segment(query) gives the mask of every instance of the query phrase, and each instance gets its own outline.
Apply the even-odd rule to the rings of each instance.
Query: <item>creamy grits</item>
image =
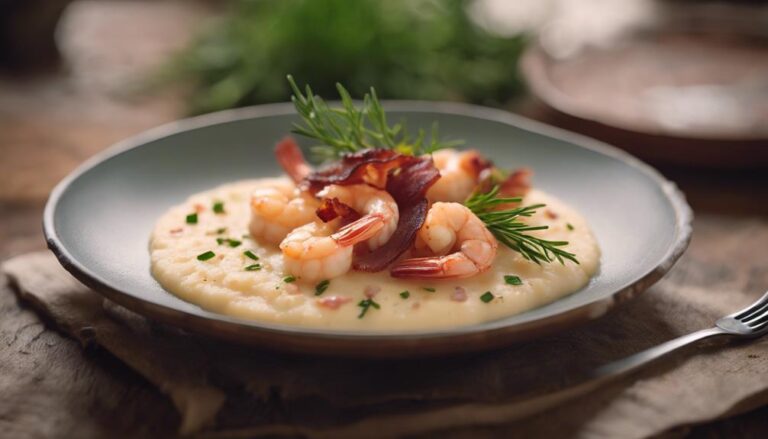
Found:
[[[526,222],[532,225],[548,225],[550,229],[533,233],[550,240],[570,241],[564,249],[575,254],[581,264],[552,262],[540,265],[526,260],[518,253],[500,244],[492,269],[468,279],[431,281],[414,281],[391,278],[387,270],[376,273],[351,272],[331,280],[326,289],[318,296],[315,285],[292,279],[283,272],[282,254],[276,246],[260,244],[247,235],[250,217],[249,198],[252,190],[277,179],[260,179],[233,183],[191,196],[186,202],[171,209],[159,219],[151,236],[150,249],[153,275],[164,288],[179,297],[210,311],[255,321],[320,328],[367,331],[418,330],[445,328],[480,323],[516,314],[547,304],[582,288],[599,267],[600,251],[585,219],[570,207],[546,193],[533,189],[525,196],[523,204],[547,204]],[[371,297],[379,307],[360,306],[361,302]]]

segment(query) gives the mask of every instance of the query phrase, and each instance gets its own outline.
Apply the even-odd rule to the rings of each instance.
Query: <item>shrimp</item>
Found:
[[[357,184],[355,185],[328,185],[316,195],[322,198],[335,199],[357,211],[363,218],[367,216],[376,218],[381,222],[382,226],[379,231],[370,237],[366,242],[370,250],[374,250],[387,242],[397,227],[399,219],[399,212],[397,204],[389,193],[365,184]]]
[[[279,246],[282,251],[285,271],[297,277],[304,282],[314,282],[333,278],[344,274],[350,270],[352,262],[354,245],[369,239],[377,233],[384,227],[384,223],[376,216],[366,216],[335,231],[340,220],[324,223],[320,221],[311,222],[295,229],[289,233]]]
[[[432,202],[440,201],[451,202],[462,202],[470,196],[477,186],[479,181],[481,172],[492,165],[476,150],[471,150],[459,152],[452,149],[437,150],[432,155],[433,160],[441,176],[427,192],[427,198]]]
[[[487,270],[491,266],[496,255],[498,244],[495,238],[478,217],[462,204],[450,202],[437,202],[430,208],[424,224],[417,234],[415,250],[431,253],[433,256],[404,259],[391,268],[391,276],[398,278],[427,279],[454,279],[471,277]]]
[[[279,244],[288,234],[293,229],[316,220],[316,210],[320,205],[319,201],[308,193],[300,190],[292,182],[285,180],[276,180],[270,184],[259,188],[252,193],[250,202],[251,210],[251,218],[249,230],[252,237],[262,242],[270,244]]]

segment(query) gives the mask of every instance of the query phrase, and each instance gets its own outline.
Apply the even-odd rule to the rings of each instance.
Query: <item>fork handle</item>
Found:
[[[674,339],[624,358],[604,365],[594,370],[592,374],[593,379],[601,380],[609,377],[613,378],[627,374],[649,363],[678,349],[693,343],[707,338],[730,334],[717,327],[701,330]]]

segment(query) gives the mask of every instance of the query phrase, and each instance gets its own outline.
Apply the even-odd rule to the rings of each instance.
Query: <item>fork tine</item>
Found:
[[[748,314],[739,319],[746,322],[750,320],[752,320],[756,317],[758,317],[762,315],[767,311],[768,311],[768,303],[766,303]]]
[[[748,322],[746,322],[747,325],[756,330],[765,326],[768,321],[768,312],[767,312]]]
[[[763,322],[751,328],[752,331],[757,332],[764,330],[768,328],[768,321],[763,321]]]
[[[750,314],[755,310],[759,308],[768,303],[768,291],[763,296],[754,303],[743,309],[733,314],[732,313],[732,317],[736,319],[741,319]]]

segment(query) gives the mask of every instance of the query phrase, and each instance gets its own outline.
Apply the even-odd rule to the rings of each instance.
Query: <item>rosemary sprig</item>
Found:
[[[559,261],[563,265],[566,259],[578,264],[575,254],[565,251],[561,247],[568,245],[568,241],[551,241],[536,237],[525,232],[548,229],[548,226],[530,226],[519,220],[523,217],[530,217],[539,209],[546,205],[540,204],[497,210],[493,210],[501,205],[520,202],[523,198],[505,198],[497,196],[500,189],[496,186],[487,193],[477,193],[471,196],[464,204],[481,219],[492,234],[503,244],[511,249],[520,253],[523,257],[536,263]]]
[[[395,149],[399,152],[414,155],[429,154],[439,149],[460,145],[461,141],[440,141],[437,123],[433,124],[429,140],[425,131],[420,129],[415,139],[412,139],[403,123],[389,124],[386,114],[373,87],[364,95],[361,108],[357,107],[348,91],[340,84],[335,84],[341,100],[341,108],[332,108],[321,98],[313,93],[311,88],[308,84],[303,93],[294,80],[292,76],[288,74],[287,79],[293,92],[292,101],[304,123],[294,125],[294,133],[316,140],[319,144],[312,147],[313,156],[320,161],[336,160],[343,154],[369,148],[380,148]]]

